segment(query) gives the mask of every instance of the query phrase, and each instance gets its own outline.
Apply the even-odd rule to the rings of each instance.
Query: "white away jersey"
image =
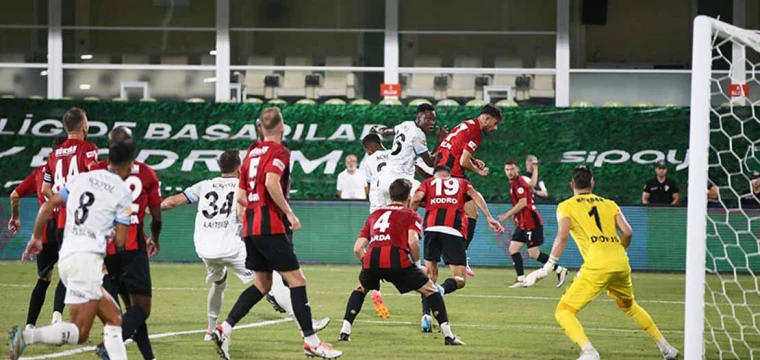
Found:
[[[131,213],[132,197],[130,189],[121,177],[117,174],[105,169],[79,174],[72,178],[59,193],[63,198],[66,204],[66,220],[63,245],[60,250],[61,261],[73,253],[89,253],[106,254],[106,236],[111,235],[115,222],[129,227]]]
[[[363,170],[365,175],[366,181],[370,184],[377,181],[379,172],[386,167],[391,151],[392,150],[379,150],[371,155],[367,155],[362,163],[362,167],[361,170]]]
[[[196,252],[202,259],[217,259],[235,255],[241,250],[243,244],[239,236],[242,226],[237,215],[237,203],[235,198],[238,182],[238,178],[229,178],[217,177],[210,180],[204,180],[186,189],[184,193],[190,203],[198,204],[195,223],[194,242]]]
[[[388,170],[396,174],[407,177],[413,177],[415,174],[415,161],[417,156],[429,151],[427,147],[425,133],[412,121],[406,121],[394,127],[395,135],[388,163],[389,168]]]

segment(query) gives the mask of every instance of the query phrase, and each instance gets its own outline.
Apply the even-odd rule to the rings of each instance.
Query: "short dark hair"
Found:
[[[260,117],[261,125],[262,129],[266,131],[270,131],[283,122],[281,111],[278,107],[270,107],[263,110]]]
[[[481,108],[480,114],[483,114],[491,116],[495,118],[499,121],[501,121],[503,117],[503,115],[502,110],[497,107],[493,104],[492,103],[488,103]]]
[[[436,173],[440,171],[445,171],[451,173],[451,168],[445,165],[438,165],[434,167],[434,173]]]
[[[52,148],[54,149],[60,145],[68,139],[67,136],[63,135],[60,135],[53,140],[52,144]]]
[[[576,188],[581,189],[591,188],[591,182],[593,178],[593,173],[591,169],[584,165],[577,165],[572,171],[572,181]]]
[[[416,112],[418,114],[425,111],[435,111],[435,109],[431,104],[425,103],[421,103],[423,104],[418,105]]]
[[[408,200],[411,191],[412,185],[411,181],[407,179],[400,178],[392,182],[389,188],[390,197],[392,201],[404,201]]]
[[[382,144],[381,137],[377,134],[367,134],[362,140],[362,145],[366,147],[370,145],[370,144],[374,144],[378,145]]]
[[[128,127],[120,126],[115,128],[109,133],[108,137],[109,141],[109,145],[119,143],[128,140],[132,139],[132,132]]]
[[[222,173],[229,174],[227,173],[232,173],[240,167],[241,163],[238,150],[227,150],[222,153],[219,157],[217,161],[218,164]]]
[[[83,122],[86,117],[86,113],[82,108],[73,107],[68,110],[64,113],[62,120],[63,125],[67,132],[77,131],[81,126]]]
[[[519,166],[516,160],[512,158],[508,158],[505,162],[505,166],[508,165],[514,165],[519,167]]]
[[[120,142],[111,144],[109,147],[109,152],[108,159],[110,164],[117,167],[121,167],[126,165],[133,161],[135,157],[136,146],[132,138]]]

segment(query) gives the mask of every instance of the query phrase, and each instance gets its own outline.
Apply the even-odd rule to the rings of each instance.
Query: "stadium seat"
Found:
[[[15,96],[13,95],[4,95],[0,96],[1,99],[15,99]]]
[[[494,68],[523,68],[523,62],[522,58],[515,56],[500,56],[495,58],[494,63]],[[518,76],[516,75],[495,74],[493,77],[492,85],[504,87],[504,86],[515,87],[515,82]],[[527,99],[527,93],[520,92],[516,92],[516,100],[523,100]]]
[[[434,82],[436,75],[434,74],[425,74],[417,73],[408,75],[407,85],[403,95],[406,97],[420,97],[441,99],[445,96],[441,92],[436,90]],[[441,57],[435,56],[417,56],[414,61],[414,67],[442,67],[442,61]]]
[[[154,98],[143,98],[138,101],[142,102],[156,102],[156,99]]]
[[[475,84],[478,74],[453,74],[450,86],[446,91],[446,97],[469,98],[476,98],[479,91],[483,89],[477,89]],[[454,59],[454,68],[478,68],[482,67],[482,58],[474,56],[456,56]],[[482,97],[482,93],[480,93],[481,99]]]
[[[652,102],[644,101],[638,101],[633,104],[632,107],[654,107],[654,105]]]
[[[95,96],[88,96],[83,98],[84,101],[100,101],[100,98]]]
[[[735,107],[744,106],[739,103],[740,102],[732,101],[733,102],[726,101],[719,106],[722,107]]]
[[[59,99],[61,100],[72,100],[72,98],[67,96],[64,96]]]
[[[319,98],[328,97],[334,97],[338,96],[350,99],[356,98],[357,92],[357,76],[352,72],[347,72],[327,71],[324,77],[321,86],[317,89]],[[352,65],[352,57],[344,57],[326,56],[326,66],[331,67],[347,67]]]
[[[680,108],[680,105],[675,103],[669,102],[667,103],[665,103],[661,106],[668,108]]]
[[[393,106],[397,106],[404,105],[398,99],[394,98],[386,98],[388,99],[380,100],[379,105]]]
[[[277,92],[279,97],[306,97],[313,98],[314,94],[307,95],[307,91],[305,83],[306,76],[311,74],[311,71],[295,70],[286,70],[284,73],[284,78],[283,83]],[[312,66],[311,57],[298,56],[287,56],[285,62],[287,66]]]
[[[23,82],[22,73],[18,69],[8,68],[0,68],[0,93],[5,94],[15,94],[19,84]],[[0,62],[6,62],[23,63],[25,60],[23,54],[0,54]]]
[[[327,105],[345,105],[346,103],[345,101],[339,98],[328,99],[324,104]],[[356,101],[358,101],[357,99]],[[353,102],[352,103],[353,105]]]
[[[31,95],[33,96],[29,96],[28,99],[33,100],[42,100],[46,99],[42,96],[38,95]]]
[[[300,100],[296,101],[296,104],[309,105],[316,105],[316,101],[312,100],[314,99],[309,99],[303,98],[305,99],[298,99]]]
[[[436,106],[443,107],[456,107],[461,105],[455,100],[451,99],[445,99],[438,101],[436,104]]]
[[[364,99],[358,99],[354,100],[349,104],[354,105],[358,105],[362,106],[367,105],[372,105],[371,101]]]
[[[188,103],[205,103],[205,99],[197,97],[191,97],[193,98],[189,98],[185,101]]]
[[[277,105],[282,104],[287,104],[287,101],[286,101],[282,99],[277,98],[275,99],[271,99],[266,103],[269,104]]]
[[[243,82],[247,95],[251,95],[265,98],[266,99],[277,98],[277,88],[273,86],[266,86],[265,81],[267,76],[280,76],[269,70],[246,70]],[[247,65],[262,66],[273,66],[275,63],[275,58],[271,56],[250,56],[247,61]]]
[[[501,100],[496,103],[495,106],[500,107],[517,107],[519,106],[518,103],[513,100],[505,99],[503,100]]]
[[[248,97],[250,98],[246,98],[245,101],[247,103],[255,103],[259,104],[264,102],[264,101],[258,98],[254,97]]]
[[[115,102],[127,102],[128,100],[129,99],[118,97],[117,98],[113,98],[112,101]]]
[[[424,103],[432,105],[431,101],[428,100],[423,98],[419,98],[411,101],[410,101],[408,105],[416,107]]]
[[[555,84],[553,75],[535,75],[531,89],[529,92],[530,98],[555,98]],[[536,58],[536,68],[555,68],[555,56],[540,56]]]
[[[608,108],[612,107],[614,108],[618,107],[622,107],[626,106],[621,102],[616,100],[612,100],[603,104],[603,107],[607,107]]]
[[[594,105],[589,101],[581,100],[577,100],[571,104],[571,107],[594,107]]]
[[[478,99],[474,99],[469,101],[465,104],[465,106],[480,107],[481,107],[487,104],[484,100]]]

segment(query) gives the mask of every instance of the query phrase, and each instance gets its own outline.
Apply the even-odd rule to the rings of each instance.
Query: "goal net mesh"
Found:
[[[760,359],[760,283],[757,276],[760,271],[760,250],[759,246],[760,228],[760,193],[753,191],[754,180],[758,182],[755,191],[760,189],[760,83],[760,35],[744,30],[723,28],[718,24],[713,31],[712,52],[709,161],[707,190],[714,185],[718,188],[718,197],[708,201],[706,239],[707,243],[705,297],[704,357],[708,359]]]

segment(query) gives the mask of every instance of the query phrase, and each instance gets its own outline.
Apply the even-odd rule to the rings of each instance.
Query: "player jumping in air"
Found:
[[[456,178],[466,178],[465,170],[469,170],[482,177],[489,175],[489,170],[483,161],[474,158],[474,153],[481,146],[483,133],[487,135],[497,130],[499,124],[503,116],[501,110],[492,104],[483,106],[477,118],[466,120],[450,130],[448,134],[436,149],[435,165],[443,165],[451,168],[451,175]],[[478,215],[475,205],[471,200],[464,205],[468,223],[468,233],[466,239],[466,250],[472,241],[477,222]],[[469,276],[475,276],[468,263],[466,270]]]
[[[260,117],[264,140],[248,153],[242,165],[238,186],[237,202],[245,208],[245,214],[243,220],[243,232],[246,249],[246,268],[251,269],[255,272],[254,285],[246,289],[240,296],[223,324],[215,329],[212,336],[220,355],[226,359],[230,359],[229,348],[232,329],[271,289],[273,280],[272,272],[277,270],[289,286],[293,310],[304,336],[303,352],[308,356],[314,356],[330,359],[341,357],[342,352],[331,348],[329,344],[321,342],[314,330],[306,289],[306,282],[286,229],[297,231],[301,226],[299,219],[294,214],[287,201],[290,169],[290,152],[282,143],[284,128],[282,115],[278,107],[264,109]]]
[[[526,282],[531,284],[544,277],[551,271],[563,252],[571,234],[579,249],[583,260],[580,273],[562,297],[555,311],[555,318],[564,330],[567,337],[582,349],[580,360],[599,360],[600,356],[587,337],[576,315],[604,290],[616,302],[617,306],[654,340],[665,360],[678,359],[679,351],[667,342],[649,315],[634,299],[629,260],[626,253],[632,239],[632,230],[621,210],[614,201],[593,194],[594,180],[592,171],[587,166],[576,166],[572,172],[572,187],[574,196],[560,203],[557,208],[558,230],[549,261],[541,268],[528,275]]]
[[[57,223],[58,213],[55,209],[42,233],[42,249],[36,260],[38,279],[30,298],[26,324],[26,328],[32,328],[36,325],[41,309],[44,304],[47,290],[50,284],[54,266],[58,260],[59,241],[57,237]],[[21,198],[29,195],[36,194],[40,208],[48,200],[42,193],[44,166],[37,168],[29,175],[23,181],[10,195],[11,217],[9,221],[8,228],[14,236],[21,229],[20,214],[20,202]],[[54,300],[54,312],[62,313],[64,307],[63,296]],[[60,136],[55,139],[52,145],[52,150],[65,141],[66,137]],[[65,289],[63,283],[59,280],[59,287]]]
[[[348,301],[339,340],[349,342],[354,320],[360,311],[368,290],[378,289],[382,280],[392,283],[402,294],[415,290],[426,297],[443,333],[445,345],[465,345],[462,341],[452,333],[449,323],[444,299],[433,282],[416,265],[420,257],[419,238],[422,228],[420,216],[414,211],[407,207],[412,187],[411,181],[404,179],[397,179],[390,186],[389,191],[391,195],[392,203],[373,212],[366,221],[354,246],[354,253],[362,263],[362,269],[359,275],[360,284],[351,294]]]
[[[436,166],[434,170],[434,177],[426,179],[417,190],[412,200],[411,209],[416,211],[419,205],[424,202],[426,211],[423,223],[424,229],[424,253],[426,274],[435,283],[438,278],[438,263],[443,255],[444,263],[450,266],[451,276],[441,284],[445,294],[449,294],[464,287],[466,282],[466,245],[467,223],[465,219],[464,205],[467,200],[473,199],[478,208],[485,214],[489,225],[495,232],[501,233],[505,230],[498,221],[493,218],[482,195],[465,179],[451,177],[451,170],[445,166]],[[430,315],[431,310],[426,300],[423,296],[423,313],[421,324],[423,332],[432,332],[432,319]]]
[[[517,276],[516,283],[510,287],[523,287],[525,279],[523,261],[520,251],[527,243],[529,256],[545,265],[549,259],[548,255],[540,251],[540,247],[544,242],[543,221],[534,204],[533,192],[538,174],[538,164],[534,162],[532,170],[532,178],[529,184],[519,173],[519,167],[514,159],[508,159],[505,163],[505,173],[510,183],[510,195],[513,207],[499,217],[499,221],[503,222],[511,218],[516,226],[511,239],[509,250]],[[557,274],[558,282],[557,287],[561,287],[565,282],[568,270],[555,263],[553,271]]]
[[[129,188],[124,181],[131,172],[135,151],[135,144],[131,140],[110,146],[109,152],[109,165],[107,170],[97,170],[75,176],[43,205],[37,217],[32,238],[22,256],[22,261],[40,253],[42,246],[41,235],[54,208],[66,204],[67,213],[65,229],[65,238],[60,251],[59,274],[67,289],[65,301],[69,308],[71,322],[61,321],[49,326],[25,330],[20,325],[10,329],[10,360],[18,359],[28,345],[40,343],[54,345],[86,343],[96,314],[104,323],[104,344],[112,360],[127,359],[126,351],[122,338],[121,317],[116,301],[102,288],[103,272],[103,260],[106,250],[106,237],[115,230],[114,240],[116,247],[125,247],[127,240],[131,214],[132,196]]]
[[[217,161],[221,171],[221,176],[199,182],[188,188],[184,192],[165,199],[161,204],[161,210],[169,210],[183,204],[198,204],[195,222],[194,243],[196,252],[204,263],[207,271],[206,282],[212,283],[208,296],[208,329],[203,341],[211,341],[213,332],[217,325],[217,320],[221,310],[228,271],[233,272],[245,285],[254,280],[253,272],[245,267],[246,251],[245,246],[239,235],[241,223],[235,200],[241,162],[237,150],[228,150],[221,154]],[[283,283],[279,273],[273,273],[272,289],[269,294],[275,298],[278,305],[284,307],[283,311],[294,317],[289,290]],[[319,320],[313,320],[315,331],[319,331],[328,325],[330,318]]]

